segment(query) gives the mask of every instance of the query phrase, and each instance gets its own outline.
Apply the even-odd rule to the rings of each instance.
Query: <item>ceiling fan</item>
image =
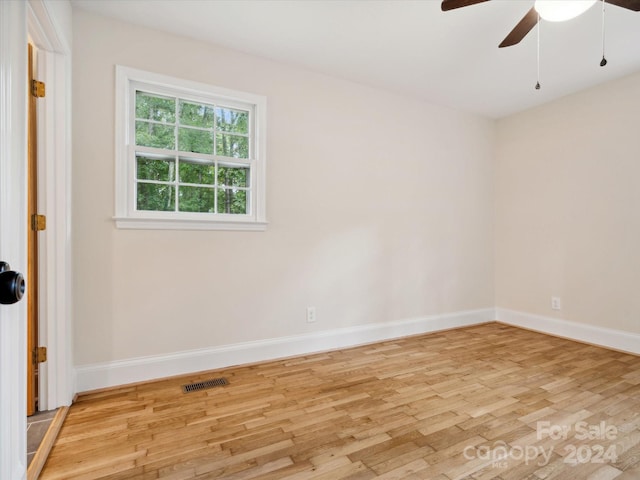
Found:
[[[538,22],[540,18],[552,21],[561,21],[576,17],[594,5],[599,0],[536,0],[534,5],[517,24],[499,45],[500,48],[511,46],[520,42],[533,28]],[[441,6],[442,11],[446,11],[469,6],[485,2],[490,0],[443,0]],[[618,6],[633,11],[640,11],[640,0],[606,0],[606,3]],[[563,10],[564,6],[568,9]]]

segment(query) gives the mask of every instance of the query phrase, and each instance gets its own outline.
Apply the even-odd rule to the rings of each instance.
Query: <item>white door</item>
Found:
[[[8,262],[14,270],[25,272],[26,266],[26,174],[27,52],[27,42],[26,1],[0,1],[0,261]],[[26,301],[22,301],[11,305],[0,305],[0,479],[23,480],[26,475]]]

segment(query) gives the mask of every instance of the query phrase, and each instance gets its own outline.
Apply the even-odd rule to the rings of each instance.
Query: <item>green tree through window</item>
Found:
[[[115,158],[115,221],[117,228],[139,229],[264,231],[266,227],[266,146],[267,100],[265,96],[123,66],[115,66],[115,128],[116,145]]]
[[[250,112],[229,107],[156,94],[138,90],[135,95],[136,195],[136,209],[146,211],[166,211],[240,215],[249,214],[251,188],[250,151],[251,147]]]

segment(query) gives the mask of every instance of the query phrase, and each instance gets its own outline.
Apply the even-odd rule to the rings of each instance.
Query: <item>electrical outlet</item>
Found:
[[[312,306],[308,306],[310,307],[307,307],[307,311],[306,315],[307,323],[312,323],[316,322],[317,318],[316,317],[316,308]]]
[[[561,301],[560,297],[551,297],[551,308],[554,310],[561,310]]]

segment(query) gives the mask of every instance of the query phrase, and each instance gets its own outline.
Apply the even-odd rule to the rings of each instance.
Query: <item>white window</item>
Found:
[[[266,229],[265,206],[265,145],[266,97],[215,87],[124,67],[116,66],[116,223],[119,228],[158,229],[199,229],[262,230]]]

